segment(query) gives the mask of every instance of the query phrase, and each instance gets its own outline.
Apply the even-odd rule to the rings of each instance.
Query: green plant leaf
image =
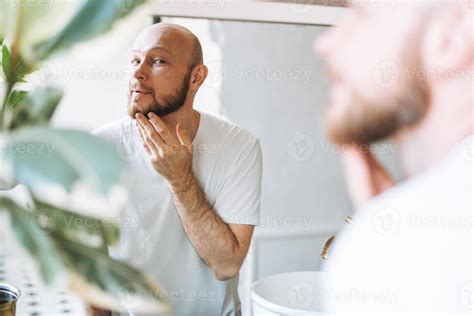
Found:
[[[39,215],[48,218],[48,222],[50,222],[53,230],[65,238],[88,245],[94,248],[106,249],[106,246],[112,246],[119,240],[119,229],[116,223],[111,220],[105,220],[82,215],[63,209],[48,204],[35,199],[35,213]]]
[[[63,187],[70,192],[76,182],[79,182],[91,191],[100,194],[107,194],[112,186],[120,182],[123,162],[119,158],[113,146],[98,137],[86,132],[63,129],[56,129],[45,127],[34,127],[30,128],[18,129],[9,135],[9,140],[4,151],[5,160],[9,163],[17,180],[31,189],[34,195],[43,199],[47,186]]]
[[[136,8],[145,2],[145,0],[103,0],[101,1],[83,1],[76,13],[63,29],[54,36],[44,41],[37,44],[34,49],[36,56],[35,60],[44,60],[53,53],[60,50],[68,48],[77,43],[83,41],[90,39],[109,30],[117,20],[129,14]]]
[[[66,239],[56,240],[61,250],[61,255],[68,269],[76,274],[86,279],[78,282],[73,282],[72,286],[74,291],[80,295],[88,303],[95,306],[116,311],[143,312],[152,313],[155,315],[169,310],[169,305],[163,298],[162,292],[158,286],[141,272],[126,264],[112,259],[106,254],[100,251]]]
[[[10,63],[11,53],[7,46],[6,45],[2,45],[2,70],[4,74],[4,75],[6,79],[9,75],[10,69]]]
[[[12,56],[11,52],[7,46],[8,45],[2,45],[2,70],[5,78],[7,82],[11,83],[11,84],[19,82],[25,82],[25,76],[32,68],[28,66],[22,57],[17,54],[14,56]],[[14,66],[11,65],[12,60],[16,60]]]
[[[43,217],[44,213],[31,212],[25,209],[9,198],[0,197],[0,211],[4,210],[9,213],[14,233],[17,239],[36,261],[42,277],[47,284],[51,284],[59,273],[65,271],[69,272],[71,289],[77,293],[85,302],[95,306],[118,311],[145,312],[155,314],[169,312],[170,308],[168,303],[164,300],[160,288],[144,274],[134,268],[113,259],[103,250],[91,247],[64,237],[58,227],[51,223],[51,217]],[[62,225],[59,221],[56,225]]]
[[[5,37],[6,29],[6,19],[5,14],[6,16],[6,10],[1,10],[0,13],[0,45],[2,45]]]
[[[8,102],[11,107],[14,108],[21,102],[28,93],[27,91],[19,90],[13,90],[9,97],[9,101]]]
[[[26,98],[22,98],[22,100],[14,110],[9,127],[11,129],[27,126],[44,124],[49,122],[55,111],[62,97],[62,90],[50,87],[43,88],[39,88],[28,94]]]
[[[17,239],[20,243],[34,258],[38,264],[43,279],[46,283],[51,284],[59,272],[63,270],[63,266],[53,243],[50,239],[47,231],[43,230],[32,213],[17,204],[11,199],[4,197],[0,197],[0,209],[6,210],[9,212],[13,231]]]

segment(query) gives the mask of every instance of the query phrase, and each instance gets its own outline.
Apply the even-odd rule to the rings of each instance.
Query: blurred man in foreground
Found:
[[[328,272],[325,304],[327,311],[364,314],[402,313],[407,312],[465,313],[472,309],[473,297],[472,268],[472,237],[473,85],[474,47],[473,24],[474,4],[468,1],[438,2],[432,1],[406,2],[380,1],[374,6],[354,4],[348,16],[338,25],[316,40],[314,49],[327,63],[331,84],[331,99],[326,118],[328,136],[336,143],[344,146],[343,160],[349,192],[357,210],[352,224],[338,234],[324,269]],[[401,183],[395,184],[387,173],[365,146],[387,138],[393,139],[405,178]]]

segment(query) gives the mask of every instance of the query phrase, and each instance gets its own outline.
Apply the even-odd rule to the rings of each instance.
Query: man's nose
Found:
[[[137,79],[138,80],[142,81],[146,80],[148,76],[147,75],[146,71],[144,68],[144,63],[141,63],[134,69],[133,74],[133,78]]]

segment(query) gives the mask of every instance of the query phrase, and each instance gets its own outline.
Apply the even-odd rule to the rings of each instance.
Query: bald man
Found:
[[[150,275],[164,290],[163,297],[171,302],[175,315],[240,315],[240,303],[237,291],[239,271],[248,251],[254,228],[259,222],[259,211],[262,165],[261,150],[258,140],[245,130],[205,113],[200,113],[192,108],[196,94],[206,78],[208,71],[203,62],[202,48],[197,37],[184,27],[170,24],[156,24],[142,31],[135,40],[130,57],[133,74],[129,84],[128,118],[100,127],[95,133],[105,138],[115,145],[132,172],[129,202],[122,215],[121,239],[118,246],[110,252],[116,258],[125,261]]]

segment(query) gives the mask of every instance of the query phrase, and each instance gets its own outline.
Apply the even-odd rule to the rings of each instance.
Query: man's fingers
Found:
[[[345,149],[342,154],[344,169],[348,190],[355,206],[358,208],[377,195],[390,188],[395,184],[390,175],[382,165],[377,160],[370,151],[366,149],[362,149],[357,146],[354,146],[349,149]]]
[[[165,143],[169,145],[173,145],[178,144],[178,142],[164,123],[159,116],[152,112],[151,111],[148,115],[149,120],[154,128],[158,133]]]
[[[188,150],[191,154],[193,151],[193,145],[188,133],[187,134],[187,130],[181,127],[180,123],[178,123],[176,127],[176,133],[182,145],[184,145]]]
[[[156,148],[162,148],[166,145],[162,138],[158,133],[155,128],[152,124],[143,114],[139,113],[136,116],[137,121],[139,125],[143,128],[143,130],[148,137],[154,144]],[[152,149],[153,151],[153,148],[149,148]]]
[[[145,149],[148,154],[151,154],[151,151],[147,143],[146,138],[144,135],[144,132],[141,126],[137,123],[137,125],[141,139],[142,139],[143,143]]]
[[[367,202],[374,194],[374,186],[370,172],[370,169],[361,153],[354,149],[345,149],[342,153],[342,158],[343,166],[348,192],[354,205],[357,209]]]
[[[392,177],[388,172],[369,150],[364,155],[368,165],[374,178],[374,184],[378,193],[380,193],[394,186],[395,182]]]

